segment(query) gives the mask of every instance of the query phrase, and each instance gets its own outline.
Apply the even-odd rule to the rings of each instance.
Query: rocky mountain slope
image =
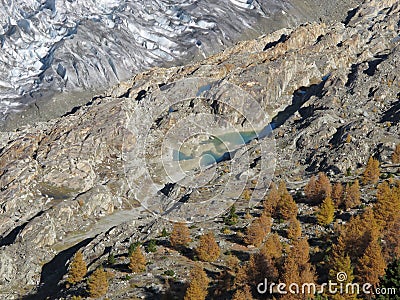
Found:
[[[0,296],[5,299],[15,299],[30,293],[32,299],[56,298],[69,258],[80,248],[91,270],[100,264],[110,252],[124,253],[131,242],[157,235],[169,220],[201,221],[202,228],[206,228],[208,219],[216,220],[240,195],[242,190],[250,186],[257,192],[253,194],[254,203],[262,199],[273,176],[285,177],[294,186],[301,185],[304,178],[318,171],[327,171],[333,175],[360,168],[371,153],[385,163],[399,141],[400,94],[399,67],[400,23],[398,2],[393,0],[368,0],[347,14],[342,22],[305,24],[294,29],[283,29],[257,39],[240,43],[203,61],[182,67],[158,68],[137,75],[60,118],[0,134]],[[242,138],[244,132],[257,131],[269,124],[273,132],[262,138],[228,144],[223,138],[228,156],[219,157],[211,155],[217,162],[203,167],[197,163],[186,165],[195,158],[172,158],[176,146],[184,146],[188,138],[195,137],[188,143],[189,152],[194,154],[198,144],[210,143],[210,137],[220,137],[225,133],[234,132]],[[121,283],[114,286],[110,296],[123,294],[127,287]],[[200,157],[210,153],[200,150]]]
[[[2,1],[0,8],[0,45],[2,49],[0,56],[0,122],[12,112],[26,110],[26,105],[41,100],[39,106],[44,110],[42,102],[53,98],[61,102],[64,95],[59,92],[76,92],[102,90],[153,66],[162,66],[200,59],[224,49],[240,39],[253,38],[265,32],[270,32],[278,28],[297,25],[303,22],[314,19],[313,12],[322,17],[329,15],[325,10],[338,11],[346,8],[338,1],[331,1],[327,7],[314,4],[319,1],[234,0],[168,1],[162,0],[144,1],[111,1],[87,0],[61,1],[18,0],[14,1]]]

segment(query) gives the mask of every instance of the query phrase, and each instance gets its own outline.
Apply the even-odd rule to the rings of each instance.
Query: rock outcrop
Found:
[[[17,298],[35,289],[38,296],[55,296],[68,260],[79,247],[92,268],[112,248],[115,252],[124,251],[130,242],[158,232],[160,217],[171,208],[181,212],[173,217],[196,221],[206,212],[189,210],[201,207],[198,202],[219,195],[217,207],[222,213],[237,197],[236,191],[226,195],[222,190],[234,182],[243,187],[253,183],[260,190],[258,201],[267,188],[272,175],[287,176],[290,181],[321,170],[339,173],[364,165],[371,152],[385,161],[399,141],[400,53],[399,3],[393,0],[368,0],[351,12],[343,22],[305,24],[295,29],[284,29],[251,41],[242,42],[201,62],[182,67],[158,68],[139,74],[59,119],[27,126],[15,131],[0,133],[0,296],[9,299]],[[216,117],[212,121],[223,129],[232,126],[240,131],[262,127],[271,122],[273,137],[255,140],[234,149],[232,156],[221,160],[202,172],[191,166],[186,174],[189,181],[181,184],[163,169],[163,143],[180,119],[188,121],[202,114]],[[192,95],[193,85],[201,89],[198,95]],[[228,86],[225,97],[217,92]],[[147,203],[146,211],[139,203]],[[228,94],[237,88],[240,92]],[[154,185],[147,184],[152,177]],[[153,200],[146,199],[151,194]]]

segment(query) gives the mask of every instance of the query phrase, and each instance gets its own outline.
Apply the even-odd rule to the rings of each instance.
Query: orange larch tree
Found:
[[[400,215],[400,197],[399,193],[400,189],[397,186],[391,187],[387,181],[386,181],[379,185],[378,184],[377,193],[377,201],[374,206],[375,216],[381,226],[385,227],[388,224],[395,221]]]
[[[326,174],[322,172],[321,171],[318,175],[318,179],[316,182],[316,186],[318,201],[321,201],[326,198],[331,196],[332,188],[330,181]]]
[[[317,180],[315,176],[312,176],[307,185],[305,186],[304,191],[310,203],[317,204],[321,202],[324,199],[329,196],[331,196],[332,191],[332,187],[329,179],[325,173],[321,172],[319,172]]]
[[[299,239],[295,241],[294,240],[293,245],[286,258],[283,267],[283,272],[281,275],[281,281],[289,285],[292,283],[298,283],[300,286],[304,283],[311,283],[315,282],[315,272],[311,265],[310,261],[309,249],[309,245],[306,239]],[[288,294],[284,295],[281,299],[304,299],[305,295],[311,299],[314,297],[314,293],[311,290],[311,293],[303,294],[299,293],[298,295]]]
[[[329,259],[329,279],[333,282],[339,283],[337,277],[339,273],[346,273],[345,281],[340,282],[344,284],[348,284],[352,283],[354,279],[353,270],[350,257],[346,254],[345,249],[346,247],[343,240],[342,236],[339,236],[337,243],[333,244],[332,249]],[[332,300],[352,300],[357,298],[357,293],[351,293],[345,294],[341,294],[331,295]]]
[[[108,284],[107,273],[100,267],[95,270],[90,276],[88,280],[88,287],[87,291],[90,297],[94,298],[98,298],[106,294],[108,290]]]
[[[380,278],[385,274],[386,264],[383,256],[381,247],[378,242],[376,238],[372,238],[366,249],[364,254],[359,260],[357,266],[357,275],[359,282],[367,282],[371,284],[375,287],[379,284]]]
[[[363,174],[363,184],[374,184],[378,183],[380,174],[379,163],[379,161],[371,156],[368,161],[367,165]]]
[[[308,199],[312,201],[317,197],[316,182],[316,178],[313,174],[312,176],[306,185],[304,189],[305,194]]]
[[[210,281],[208,277],[200,263],[196,263],[190,273],[190,282],[186,291],[184,298],[184,300],[204,300],[206,297],[208,293],[208,285]]]
[[[204,234],[200,237],[199,244],[195,250],[197,255],[200,260],[210,262],[215,261],[220,255],[221,250],[215,239],[214,234],[211,232]]]
[[[85,262],[81,251],[78,251],[73,258],[73,259],[69,267],[67,282],[71,284],[75,284],[79,282],[83,279],[87,272],[87,267]]]
[[[253,300],[253,297],[249,286],[247,285],[246,284],[243,288],[236,290],[232,298],[232,300]]]
[[[334,184],[332,191],[332,197],[331,197],[334,203],[336,209],[342,206],[343,202],[343,194],[344,190],[343,185],[339,182],[338,182]]]
[[[265,212],[271,216],[276,217],[277,213],[277,207],[280,199],[280,195],[277,186],[273,183],[271,183],[269,190],[269,192],[263,203],[264,209]]]
[[[253,245],[257,247],[261,244],[264,239],[271,229],[271,218],[264,215],[261,215],[260,217],[256,219],[248,226],[246,230],[246,234],[244,238],[245,243],[249,245]]]
[[[185,223],[175,223],[173,227],[173,229],[170,235],[170,241],[171,245],[175,248],[178,248],[186,245],[191,242],[190,233],[189,229]]]
[[[137,246],[130,256],[130,259],[129,266],[128,266],[132,273],[139,273],[145,271],[146,267],[146,259],[144,255],[139,246]]]
[[[327,197],[323,202],[317,215],[317,219],[319,224],[323,226],[326,226],[332,223],[334,219],[334,215],[335,211],[334,204],[331,198]]]
[[[355,207],[361,204],[361,199],[360,201],[361,195],[360,188],[358,179],[357,181],[356,179],[351,185],[349,184],[346,185],[345,193],[343,204],[346,209],[350,209]]]
[[[292,240],[300,238],[302,233],[301,225],[298,219],[296,218],[291,218],[288,224],[287,233],[287,237]]]

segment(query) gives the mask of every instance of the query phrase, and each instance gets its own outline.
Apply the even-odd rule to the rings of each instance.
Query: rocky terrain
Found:
[[[183,220],[197,223],[193,235],[207,228],[218,228],[222,214],[239,198],[244,189],[253,189],[251,206],[263,198],[272,179],[283,177],[292,189],[304,185],[309,176],[322,170],[333,176],[360,169],[372,154],[382,162],[382,167],[396,169],[389,161],[395,145],[399,143],[400,85],[398,71],[400,67],[400,5],[394,0],[368,0],[349,12],[341,22],[305,24],[293,29],[282,29],[254,40],[242,42],[222,52],[197,63],[181,67],[155,68],[135,76],[59,118],[3,132],[0,137],[0,296],[6,299],[38,299],[68,297],[62,283],[70,258],[80,248],[91,271],[106,260],[109,253],[125,254],[130,243],[157,237],[170,221]],[[138,279],[143,285],[131,283],[116,276],[111,282],[108,299],[129,299],[135,295],[156,299],[163,287],[162,273],[172,265],[176,271],[178,280],[185,281],[189,264],[182,256],[166,247],[158,252],[145,275]],[[186,139],[194,137],[187,147],[194,153],[198,144],[230,132],[258,131],[263,128],[274,130],[258,138],[226,146],[225,156],[204,168],[195,163],[184,166],[190,159],[173,159],[173,153]],[[227,251],[232,243],[221,238],[220,246]],[[207,134],[206,138],[197,138],[195,134]],[[209,269],[217,271],[218,263]],[[199,151],[201,157],[209,153]],[[175,173],[179,165],[183,169]]]
[[[115,84],[151,67],[176,65],[196,61],[225,49],[240,40],[251,39],[284,27],[293,27],[305,22],[326,19],[336,19],[361,0],[322,2],[314,0],[301,1],[293,0],[286,1],[266,0],[218,0],[182,1],[152,0],[144,3],[138,2],[91,0],[64,0],[60,1],[18,0],[11,4],[4,0],[0,9],[0,45],[3,50],[0,54],[0,122],[1,126],[18,112],[19,125],[61,116],[72,107],[86,103],[85,100],[96,91],[103,91]]]

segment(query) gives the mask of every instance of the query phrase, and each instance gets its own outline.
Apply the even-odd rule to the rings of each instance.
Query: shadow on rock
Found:
[[[42,268],[40,283],[38,288],[35,294],[29,295],[22,298],[24,300],[28,300],[45,299],[49,298],[52,299],[59,294],[60,294],[61,288],[58,284],[59,282],[67,271],[67,262],[74,255],[76,251],[90,243],[94,238],[87,238],[79,243],[59,253],[49,262],[45,264]]]

